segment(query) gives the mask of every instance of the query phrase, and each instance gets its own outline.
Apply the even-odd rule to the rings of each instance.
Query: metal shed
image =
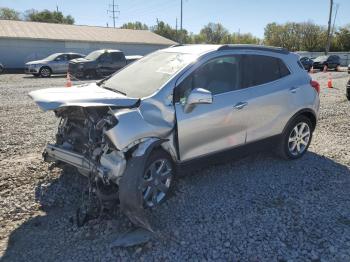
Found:
[[[31,60],[37,60],[57,52],[75,52],[85,54],[98,49],[117,49],[121,50],[127,55],[143,55],[164,48],[177,43],[173,41],[146,30],[140,30],[120,29],[103,27],[57,24],[33,22],[4,20],[0,20],[0,61],[7,69],[19,69],[23,68],[25,63]]]

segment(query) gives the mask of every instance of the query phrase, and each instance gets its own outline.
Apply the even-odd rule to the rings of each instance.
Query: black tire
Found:
[[[279,144],[277,148],[277,154],[281,157],[288,160],[291,159],[297,159],[301,157],[306,153],[311,142],[314,128],[309,118],[301,115],[297,117],[290,122],[285,129],[283,133]],[[295,130],[299,125],[300,129],[302,123],[306,124],[309,132],[309,137],[306,145],[300,143],[301,138],[299,138],[299,133],[296,133]],[[295,141],[289,141],[290,138],[293,139],[295,133]],[[295,151],[290,149],[294,146],[297,147]],[[298,147],[303,149],[298,153]],[[300,133],[300,137],[303,135]],[[302,142],[305,143],[304,139]],[[299,146],[296,145],[299,144]]]
[[[39,74],[40,76],[44,78],[50,77],[52,73],[52,71],[49,67],[45,66],[41,68],[40,67]]]
[[[143,180],[146,184],[142,187],[142,195],[144,203],[143,203],[145,207],[150,208],[156,207],[162,203],[168,198],[171,191],[173,187],[175,174],[175,167],[172,159],[168,153],[161,149],[155,149],[150,155],[146,161],[145,167],[143,175]],[[165,161],[163,168],[160,172],[159,177],[150,177],[150,170],[152,167],[152,165],[159,168],[158,162]],[[156,188],[159,192],[155,192],[156,197],[150,196],[149,195],[151,187]],[[166,173],[167,168],[170,168],[170,174],[166,176],[161,175]],[[158,189],[163,188],[164,184],[167,188],[166,192]],[[149,196],[151,199],[144,197]]]

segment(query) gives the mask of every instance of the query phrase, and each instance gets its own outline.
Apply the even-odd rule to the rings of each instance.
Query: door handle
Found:
[[[241,102],[237,103],[234,107],[234,109],[235,109],[239,110],[244,108],[244,107],[248,105],[248,103],[246,102]]]
[[[292,87],[289,89],[291,93],[296,93],[296,92],[298,88],[296,87]]]

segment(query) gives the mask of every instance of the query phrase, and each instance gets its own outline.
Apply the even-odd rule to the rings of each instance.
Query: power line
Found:
[[[118,14],[119,16],[120,12],[118,9],[120,7],[114,3],[116,2],[113,0],[112,4],[109,5],[109,9],[110,8],[113,10],[109,10],[108,8],[107,13],[112,13],[112,17],[111,17],[113,20],[113,24],[114,28],[116,27],[115,24],[115,22],[118,17],[116,14]]]

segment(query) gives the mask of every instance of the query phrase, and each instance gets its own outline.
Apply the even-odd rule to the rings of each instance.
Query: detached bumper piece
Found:
[[[93,170],[97,171],[97,172],[101,177],[105,176],[107,171],[102,168],[91,161],[84,156],[78,153],[76,153],[70,150],[64,149],[54,145],[48,144],[45,149],[43,153],[43,155],[44,161],[49,162],[59,161],[68,164],[77,168],[87,173],[91,172]]]

